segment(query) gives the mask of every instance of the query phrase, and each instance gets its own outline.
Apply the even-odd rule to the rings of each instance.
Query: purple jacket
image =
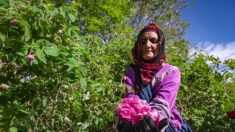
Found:
[[[180,114],[177,110],[175,104],[176,99],[178,92],[180,84],[181,77],[180,74],[180,70],[176,67],[173,68],[173,66],[169,64],[164,64],[161,70],[160,70],[154,75],[155,79],[158,78],[159,82],[158,80],[156,84],[156,81],[152,82],[151,86],[155,97],[153,98],[156,99],[163,100],[167,102],[170,105],[167,105],[168,108],[170,112],[170,122],[174,125],[177,130],[181,129],[182,121],[183,123],[182,118]],[[135,82],[135,75],[134,70],[130,67],[128,68],[127,68],[125,77],[124,82],[126,84],[130,87],[126,90],[127,95],[131,94],[131,92],[136,85]],[[170,70],[172,67],[172,69],[165,77],[163,74]],[[138,94],[138,92],[135,93]],[[160,77],[163,76],[162,78]]]

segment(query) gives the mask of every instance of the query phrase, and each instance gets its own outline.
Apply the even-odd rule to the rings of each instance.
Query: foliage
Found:
[[[226,129],[232,131],[232,123],[227,124],[226,122],[231,122],[226,116],[225,108],[227,103],[235,100],[226,99],[230,94],[226,92],[225,81],[222,75],[216,71],[215,71],[208,65],[208,61],[213,61],[214,58],[206,56],[199,54],[194,60],[182,69],[183,70],[182,74],[183,74],[182,78],[183,82],[182,81],[182,86],[184,86],[181,91],[181,102],[190,102],[192,103],[183,105],[184,109],[184,113],[189,114],[185,117],[191,117],[187,119],[193,123],[191,123],[194,130],[201,131],[209,131],[224,130]],[[216,63],[219,64],[218,60]],[[200,126],[200,128],[197,127]],[[215,65],[217,64],[212,64]]]
[[[92,48],[97,55],[97,51],[105,51],[105,47],[98,41],[99,37],[88,36],[80,37],[80,31],[76,23],[76,17],[77,13],[76,8],[70,8],[74,5],[64,5],[60,7],[55,7],[54,5],[36,4],[31,5],[27,1],[23,2],[17,1],[9,1],[9,8],[1,8],[1,40],[0,55],[1,61],[1,84],[0,99],[1,103],[0,110],[0,125],[3,130],[35,131],[52,130],[56,130],[67,131],[100,129],[105,126],[110,122],[114,120],[113,110],[114,104],[120,98],[114,97],[113,90],[115,86],[110,77],[105,76],[102,78],[96,77],[97,74],[88,71],[93,70],[103,74],[109,74],[110,67],[105,67],[101,63],[96,65],[96,62],[103,61],[99,59],[95,62],[93,61]],[[30,54],[36,56],[36,60],[30,61],[25,57]]]
[[[235,95],[234,86],[234,81],[229,82],[228,84],[227,79],[228,73],[232,78],[232,73],[230,73],[228,69],[226,71],[222,72],[219,71],[219,66],[223,64],[219,59],[212,56],[208,56],[201,53],[195,54],[190,55],[188,51],[189,47],[186,41],[181,41],[179,42],[168,46],[167,52],[169,57],[168,61],[180,67],[181,71],[182,80],[177,102],[179,108],[183,114],[184,119],[188,122],[194,131],[224,131],[222,130],[231,131],[234,129],[234,121],[229,119],[226,114],[228,110],[229,111],[234,110],[234,99]]]
[[[113,1],[109,0],[98,0],[100,1],[92,0],[88,0],[86,1],[82,0],[78,3],[80,3],[80,6],[78,7],[80,22],[80,26],[83,26],[85,31],[83,32],[94,33],[94,32],[97,33],[97,32],[105,34],[112,29],[119,23],[123,21],[130,13],[129,12],[131,8],[127,8],[130,7],[132,7],[133,4],[125,0],[117,0]],[[91,5],[91,2],[93,6],[89,6]]]
[[[150,0],[146,1],[127,1],[121,0],[115,1],[107,1],[103,0],[95,1],[69,1],[65,2],[61,0],[54,2],[47,0],[43,1],[35,0],[31,1],[23,0],[2,0],[0,4],[0,124],[0,131],[114,131],[116,119],[115,120],[114,109],[117,103],[123,95],[124,89],[121,82],[125,67],[129,65],[132,61],[130,54],[131,49],[133,46],[135,37],[138,31],[147,21],[158,23],[167,37],[167,52],[168,62],[180,67],[182,75],[182,83],[177,102],[177,105],[182,112],[184,117],[193,129],[195,131],[231,131],[235,125],[235,122],[227,118],[226,112],[234,109],[235,95],[235,78],[228,68],[221,72],[216,71],[222,63],[218,58],[201,54],[190,55],[188,42],[184,40],[182,36],[186,29],[188,24],[179,20],[180,16],[179,11],[187,4],[181,1],[154,1]],[[225,64],[231,69],[234,69],[234,60],[226,60]],[[138,16],[138,13],[147,15]]]

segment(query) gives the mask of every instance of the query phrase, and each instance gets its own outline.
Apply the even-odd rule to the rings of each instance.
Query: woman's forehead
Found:
[[[152,31],[148,31],[144,32],[141,36],[141,38],[150,38],[148,37],[153,38],[158,38],[158,36],[156,32]]]

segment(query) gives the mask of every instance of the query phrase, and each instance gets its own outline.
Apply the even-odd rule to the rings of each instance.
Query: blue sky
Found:
[[[185,35],[185,38],[190,41],[191,44],[207,51],[214,56],[219,57],[223,60],[230,58],[235,59],[235,0],[185,0],[188,2],[192,2],[194,5],[187,7],[181,11],[182,20],[189,21],[190,25]]]

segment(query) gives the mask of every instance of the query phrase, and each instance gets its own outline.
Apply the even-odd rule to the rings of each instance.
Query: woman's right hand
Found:
[[[118,132],[160,132],[160,131],[156,125],[154,124],[153,120],[149,117],[144,117],[144,119],[138,123],[133,125],[132,124],[128,122],[120,121],[119,122],[117,126]]]

